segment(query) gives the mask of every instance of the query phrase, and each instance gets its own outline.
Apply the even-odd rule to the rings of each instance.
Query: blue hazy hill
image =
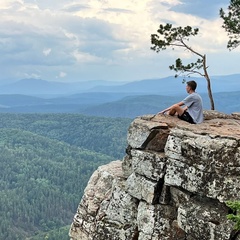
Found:
[[[185,88],[182,82],[183,78],[179,77],[180,78],[170,77],[158,79],[147,79],[139,81],[136,81],[120,85],[121,86],[105,86],[97,87],[90,89],[90,91],[107,92],[123,92],[128,93],[155,94],[168,95],[185,94]],[[212,92],[217,92],[240,91],[240,74],[234,74],[236,75],[216,76],[211,77],[211,82]],[[191,80],[195,80],[198,84],[197,92],[202,93],[207,93],[207,81],[203,78],[199,78],[194,77],[190,78],[186,78],[185,81]]]
[[[112,94],[95,94],[99,97],[94,97],[93,93],[88,96],[90,97],[83,100],[81,93],[76,96],[62,97],[50,99],[39,98],[19,95],[0,95],[0,102],[4,102],[4,106],[0,106],[0,112],[23,113],[78,113],[91,116],[120,117],[135,118],[136,116],[148,114],[154,114],[176,102],[181,101],[186,95],[167,96],[161,95],[132,95],[130,96],[118,95],[114,98]],[[227,113],[240,112],[240,102],[236,100],[240,98],[240,91],[230,92],[214,93],[215,109],[219,111]],[[207,93],[202,94],[204,109],[210,109],[210,103]]]
[[[116,83],[104,81],[81,82],[75,83],[61,83],[32,79],[26,79],[0,87],[0,112],[33,113],[79,113],[87,115],[114,117],[134,117],[145,114],[153,114],[167,107],[173,103],[181,101],[186,95],[185,87],[180,78],[169,77],[161,79],[150,79],[125,83]],[[215,109],[227,113],[236,112],[240,112],[240,104],[238,100],[240,97],[240,74],[235,75],[221,76],[216,76],[211,78],[212,89],[215,105]],[[203,97],[205,109],[210,109],[209,99],[207,93],[206,80],[202,78],[190,78],[198,81],[198,86],[197,90]]]
[[[50,81],[39,79],[21,79],[21,80],[11,83],[2,85],[0,88],[0,94],[20,94],[34,96],[53,96],[74,94],[78,93],[87,92],[94,87],[99,86],[110,86],[122,84],[124,83],[109,81],[97,80],[93,81],[71,82],[60,82]]]
[[[16,82],[1,86],[0,90],[0,94],[20,94],[32,96],[47,96],[49,97],[74,94],[81,93],[99,92],[106,93],[124,93],[130,95],[156,94],[165,95],[175,95],[184,94],[185,89],[182,83],[182,78],[166,77],[167,78],[153,79],[147,79],[129,82],[120,82],[96,80],[97,81],[73,82],[55,82],[38,79],[24,79]],[[234,74],[236,75],[216,76],[211,76],[212,92],[219,92],[240,91],[240,74]],[[197,81],[198,85],[197,89],[199,93],[207,93],[207,81],[203,78],[198,78],[194,77],[193,79]]]

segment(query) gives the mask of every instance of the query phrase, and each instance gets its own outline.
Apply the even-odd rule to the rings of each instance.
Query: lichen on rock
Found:
[[[213,111],[204,111],[205,121],[201,124],[190,124],[175,117],[164,115],[149,115],[136,118],[130,125],[127,140],[128,144],[126,154],[123,160],[114,161],[105,166],[101,166],[93,174],[89,181],[72,223],[69,235],[72,240],[151,240],[228,240],[239,239],[240,235],[233,231],[233,224],[226,217],[230,210],[224,203],[229,200],[240,200],[240,113],[229,115]]]

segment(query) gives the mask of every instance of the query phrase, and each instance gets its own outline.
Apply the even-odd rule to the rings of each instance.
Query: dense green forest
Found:
[[[127,129],[133,119],[126,118],[116,118],[100,117],[86,116],[79,114],[67,114],[63,113],[49,114],[28,114],[0,113],[0,128],[12,128],[25,130],[53,139],[65,142],[71,145],[82,147],[87,149],[114,157],[115,159],[123,157],[125,153]]]
[[[76,114],[0,114],[1,119],[0,128],[0,148],[1,152],[0,163],[0,239],[7,240],[19,240],[23,239],[36,240],[45,239],[52,240],[56,239],[61,240],[69,239],[67,233],[73,217],[79,203],[88,180],[95,169],[100,165],[104,164],[121,157],[125,155],[127,129],[131,121],[130,119],[120,119],[93,117],[88,117]]]

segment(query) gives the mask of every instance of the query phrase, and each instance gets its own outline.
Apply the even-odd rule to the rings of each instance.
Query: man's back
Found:
[[[183,100],[183,102],[188,108],[188,112],[193,119],[195,123],[199,123],[203,122],[203,108],[202,99],[200,95],[198,93],[194,92],[190,94]]]

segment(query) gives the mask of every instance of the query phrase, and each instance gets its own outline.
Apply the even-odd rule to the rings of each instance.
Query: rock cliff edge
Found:
[[[214,111],[205,111],[205,121],[197,126],[167,115],[145,116],[136,118],[131,124],[128,131],[128,144],[123,161],[114,161],[97,169],[90,179],[73,221],[69,234],[72,240],[201,240],[240,240],[240,234],[233,230],[233,224],[226,217],[230,210],[224,203],[229,200],[240,200],[240,113],[228,115]]]

